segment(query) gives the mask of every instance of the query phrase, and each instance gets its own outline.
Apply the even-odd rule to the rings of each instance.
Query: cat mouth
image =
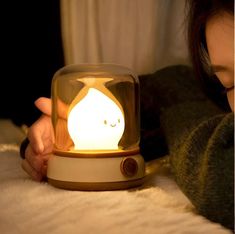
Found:
[[[111,127],[116,127],[116,124],[110,124]]]

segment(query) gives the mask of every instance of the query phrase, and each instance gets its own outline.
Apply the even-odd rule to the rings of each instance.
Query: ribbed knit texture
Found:
[[[178,65],[165,68],[149,76],[141,78],[141,83],[144,84],[142,92],[145,99],[142,103],[143,109],[148,101],[145,96],[149,96],[151,101],[151,108],[157,108],[152,113],[152,119],[156,119],[160,124],[159,128],[162,130],[168,149],[172,171],[176,181],[179,186],[185,194],[192,202],[199,213],[212,221],[220,223],[226,227],[232,229],[234,228],[234,114],[225,112],[219,108],[205,96],[190,67]],[[162,147],[157,144],[156,147]]]

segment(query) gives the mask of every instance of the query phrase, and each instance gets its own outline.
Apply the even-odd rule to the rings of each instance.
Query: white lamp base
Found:
[[[84,157],[64,156],[53,154],[48,162],[47,177],[49,183],[56,187],[73,190],[111,190],[126,189],[138,186],[142,184],[144,180],[145,174],[145,163],[143,157],[139,154],[130,155],[125,156],[93,157]]]

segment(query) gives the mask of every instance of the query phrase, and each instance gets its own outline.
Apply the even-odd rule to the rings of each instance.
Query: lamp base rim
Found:
[[[144,183],[145,177],[139,179],[127,181],[109,182],[78,182],[64,181],[56,180],[48,178],[48,182],[55,187],[62,189],[71,190],[90,191],[104,191],[119,190],[123,190],[133,188],[140,186]]]

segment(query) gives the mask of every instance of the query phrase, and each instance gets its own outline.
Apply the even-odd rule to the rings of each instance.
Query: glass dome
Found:
[[[139,84],[138,77],[134,72],[127,68],[116,64],[76,64],[66,66],[58,70],[53,76],[51,89],[52,101],[52,121],[55,135],[54,152],[58,154],[95,154],[121,154],[130,154],[139,152],[140,128],[139,89]]]

